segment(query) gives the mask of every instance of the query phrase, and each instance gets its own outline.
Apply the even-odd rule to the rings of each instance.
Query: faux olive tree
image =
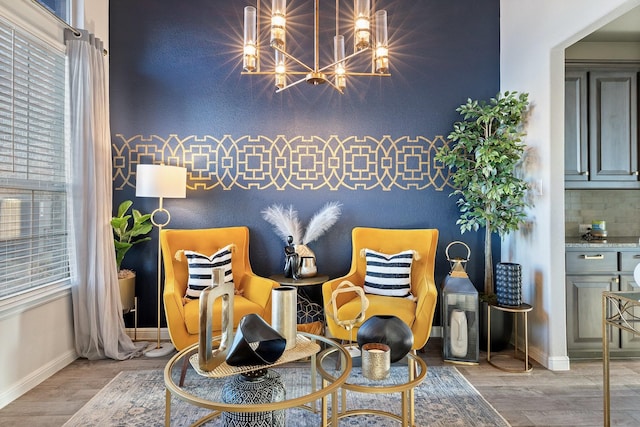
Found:
[[[485,227],[485,273],[484,294],[489,300],[494,294],[493,265],[491,246],[491,234],[496,231],[502,236],[509,232],[517,230],[526,219],[527,195],[527,183],[516,175],[516,167],[521,160],[525,149],[522,138],[525,134],[523,129],[529,103],[527,93],[505,92],[486,102],[468,99],[466,103],[457,108],[463,120],[454,123],[453,130],[448,137],[451,143],[440,148],[434,158],[450,168],[455,189],[451,195],[462,196],[456,201],[461,215],[457,221],[462,233]]]

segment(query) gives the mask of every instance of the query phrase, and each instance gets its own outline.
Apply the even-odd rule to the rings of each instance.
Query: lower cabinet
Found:
[[[606,291],[617,290],[617,282],[616,277],[595,275],[591,276],[581,275],[568,275],[566,280],[567,292],[567,346],[571,357],[581,350],[585,356],[585,351],[599,351],[602,355],[602,304],[601,300],[602,292]],[[619,331],[616,327],[610,334],[611,339],[610,346],[611,350],[619,348]]]
[[[636,335],[625,331],[621,331],[621,349],[640,349],[640,335]],[[637,285],[634,279],[634,276],[625,274],[621,276],[620,281],[620,291],[640,291],[640,286]],[[640,307],[635,307],[633,311],[634,316],[640,318]],[[633,325],[637,328],[639,326]],[[640,352],[637,353],[640,355]]]
[[[566,295],[567,313],[567,347],[570,358],[579,359],[593,359],[602,357],[602,291],[626,291],[639,290],[631,271],[620,271],[620,261],[630,253],[607,252],[567,251],[567,258]],[[612,327],[609,332],[610,340],[610,353],[612,357],[640,357],[640,336]],[[616,260],[615,265],[611,265],[611,260]],[[636,314],[640,317],[640,308]]]

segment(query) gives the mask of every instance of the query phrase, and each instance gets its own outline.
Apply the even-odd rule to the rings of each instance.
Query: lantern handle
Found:
[[[458,241],[454,241],[447,245],[447,246],[445,251],[447,259],[447,260],[451,262],[452,260],[449,256],[449,249],[452,245],[457,244],[463,245],[467,250],[467,255],[466,259],[462,259],[458,261],[465,262],[469,261],[471,253],[471,251],[468,245],[467,246],[464,242]]]

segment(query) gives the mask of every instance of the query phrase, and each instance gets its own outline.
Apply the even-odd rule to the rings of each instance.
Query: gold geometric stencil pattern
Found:
[[[174,134],[164,137],[158,135],[126,137],[116,133],[113,144],[114,189],[121,190],[126,187],[135,188],[135,171],[138,164],[161,163],[187,167],[187,187],[191,190],[269,189],[341,190],[420,190],[430,188],[441,192],[446,186],[453,187],[448,169],[434,160],[437,149],[449,143],[441,135],[431,139],[421,136],[415,137],[403,136],[395,138],[384,136],[377,138],[370,136],[361,137],[351,136],[340,139],[335,135],[327,138],[298,136],[290,137],[279,135],[274,138],[260,135],[235,137],[226,134],[221,138],[208,135],[180,137]]]

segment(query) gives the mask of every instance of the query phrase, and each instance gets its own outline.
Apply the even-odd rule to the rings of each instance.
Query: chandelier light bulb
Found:
[[[244,8],[244,40],[243,63],[243,68],[247,71],[256,71],[257,55],[257,23],[256,8],[252,6],[248,6]]]
[[[275,84],[277,88],[281,89],[286,86],[286,74],[285,55],[279,51],[275,49]]]
[[[335,84],[340,90],[344,90],[346,87],[345,64],[344,60],[345,56],[345,43],[343,35],[335,35],[334,38],[334,61],[336,64],[334,69],[335,73]]]
[[[271,46],[276,46],[284,50],[286,43],[285,41],[286,37],[286,0],[273,0],[272,4],[271,27]]]
[[[355,0],[354,5],[354,41],[356,50],[360,50],[368,48],[370,45],[370,0]]]
[[[388,73],[389,69],[388,50],[387,12],[384,10],[380,10],[375,13],[375,35],[376,33],[375,43],[376,47],[375,52],[375,69],[376,73]]]

